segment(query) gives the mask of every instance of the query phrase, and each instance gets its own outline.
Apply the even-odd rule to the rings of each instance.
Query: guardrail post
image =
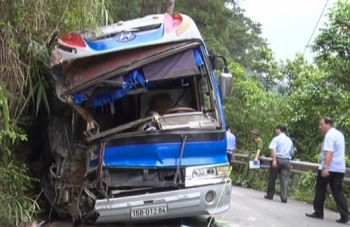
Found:
[[[298,173],[292,173],[292,188],[298,190],[299,188],[299,184],[300,174]],[[300,162],[300,159],[296,159],[295,162]]]

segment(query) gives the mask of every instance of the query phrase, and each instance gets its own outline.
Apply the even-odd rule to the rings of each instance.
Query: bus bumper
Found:
[[[99,216],[95,223],[131,222],[141,222],[177,218],[182,218],[203,215],[209,215],[221,213],[227,211],[230,207],[230,200],[232,187],[231,180],[230,182],[219,184],[209,185],[164,192],[117,198],[97,200],[95,204],[95,209]]]

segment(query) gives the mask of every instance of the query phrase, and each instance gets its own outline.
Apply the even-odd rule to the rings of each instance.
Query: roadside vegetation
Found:
[[[0,226],[12,226],[22,221],[28,221],[40,211],[38,198],[42,194],[33,189],[38,182],[30,170],[31,167],[27,161],[32,152],[41,152],[35,149],[35,138],[36,132],[31,129],[37,119],[48,116],[50,109],[47,96],[48,81],[46,80],[49,51],[48,46],[54,33],[60,31],[60,33],[78,29],[91,28],[108,22],[108,1],[90,0],[65,0],[39,1],[29,0],[25,1],[17,0],[1,0],[0,6],[0,117],[0,203],[4,205],[0,207]]]
[[[349,110],[350,86],[350,63],[349,59],[350,53],[350,31],[350,1],[338,1],[328,13],[328,21],[314,41],[310,47],[316,55],[313,63],[308,62],[301,54],[297,54],[295,58],[280,62],[275,62],[274,58],[270,57],[268,62],[253,62],[264,70],[250,72],[239,64],[232,64],[231,68],[235,75],[234,91],[232,97],[225,101],[226,110],[229,122],[239,136],[238,153],[247,153],[251,150],[253,145],[250,135],[250,131],[255,128],[260,130],[267,150],[269,143],[275,134],[274,127],[279,123],[284,123],[288,125],[288,133],[297,149],[295,158],[316,163],[320,163],[320,147],[323,136],[318,130],[319,119],[325,115],[335,119],[336,127],[344,133],[347,139],[350,135],[350,114]],[[315,177],[309,173],[301,175],[298,185],[291,185],[291,196],[299,200],[311,203],[314,197],[314,188],[316,181]],[[243,166],[234,165],[233,179],[238,185],[249,186],[255,189],[266,191],[268,174],[266,170],[260,170],[251,182],[247,182],[245,173],[247,169]],[[333,199],[329,190],[326,207],[336,209]],[[350,198],[350,183],[344,183],[344,190],[347,198]],[[346,156],[347,165],[350,166],[349,153],[348,149]],[[271,52],[265,52],[266,56],[271,56]]]
[[[340,0],[328,14],[328,24],[321,32],[311,46],[316,55],[313,65],[300,54],[291,59],[281,62],[276,61],[267,41],[261,37],[261,25],[247,17],[237,0],[214,0],[210,1],[192,0],[176,0],[175,13],[184,13],[190,15],[196,22],[203,34],[210,51],[226,55],[232,62],[230,66],[235,78],[233,95],[225,101],[225,110],[230,124],[239,137],[238,152],[247,153],[253,148],[249,132],[254,128],[258,128],[267,144],[274,135],[274,128],[277,123],[288,123],[289,133],[297,148],[297,157],[303,160],[319,162],[320,157],[319,144],[323,139],[317,128],[319,118],[326,115],[334,118],[338,126],[349,139],[350,113],[349,103],[350,95],[350,66],[349,55],[350,3],[345,0]],[[125,20],[138,17],[141,11],[141,1],[117,0],[113,1],[107,0],[66,0],[38,1],[2,0],[0,12],[0,152],[0,203],[7,205],[0,208],[0,225],[4,226],[28,219],[40,212],[38,196],[34,189],[37,182],[36,177],[31,173],[28,158],[39,151],[35,149],[35,136],[37,132],[31,130],[37,120],[43,117],[47,117],[50,112],[47,66],[51,39],[55,33],[61,34],[70,31],[96,27],[114,21]],[[245,170],[243,166],[235,166],[233,177],[236,183],[250,186],[261,191],[266,189],[266,171],[260,171],[251,182],[245,182]],[[305,174],[300,178],[299,189],[293,189],[293,197],[308,202],[312,202],[315,179],[311,174]],[[345,188],[348,199],[350,192],[350,186],[346,184]],[[328,207],[335,208],[331,198],[327,203]]]

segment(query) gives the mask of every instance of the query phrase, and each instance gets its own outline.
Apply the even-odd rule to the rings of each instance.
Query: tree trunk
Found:
[[[175,0],[142,0],[141,3],[141,16],[143,16],[151,14],[156,14],[167,13],[171,15],[174,13],[175,5]]]
[[[176,0],[168,0],[167,3],[166,13],[170,14],[171,15],[175,14],[174,13],[175,5]]]
[[[143,16],[153,14],[158,14],[162,13],[163,3],[165,1],[161,0],[142,0],[141,5],[141,16]]]
[[[159,14],[163,13],[162,10],[163,12],[162,8],[163,10],[163,5],[164,1],[162,0],[158,0],[157,2],[156,9],[156,13]]]

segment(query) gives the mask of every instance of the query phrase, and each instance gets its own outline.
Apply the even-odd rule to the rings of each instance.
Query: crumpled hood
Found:
[[[126,168],[131,167],[158,168],[176,168],[179,162],[181,150],[181,143],[154,143],[152,144],[129,145],[119,146],[106,146],[103,159],[105,167]],[[187,166],[206,165],[223,163],[227,162],[226,153],[226,139],[219,141],[188,142],[185,145],[181,166],[185,167]],[[95,162],[95,166],[99,164]]]

